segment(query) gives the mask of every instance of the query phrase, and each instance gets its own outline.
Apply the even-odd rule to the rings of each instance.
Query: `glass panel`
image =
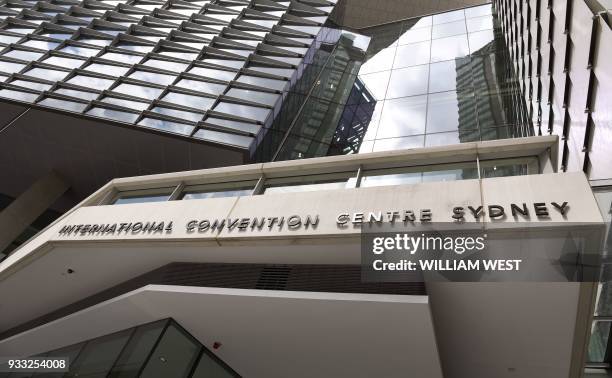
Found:
[[[60,44],[57,42],[46,41],[40,40],[35,40],[31,39],[20,44],[26,46],[38,48],[46,50],[51,50],[58,46]],[[1,41],[1,37],[0,35],[0,39]]]
[[[204,129],[200,129],[192,136],[199,139],[233,145],[241,147],[246,148],[250,147],[255,138],[246,136],[232,134],[224,132],[217,131]]]
[[[191,377],[192,378],[231,378],[236,376],[230,372],[212,357],[205,352],[204,352],[201,357]]]
[[[234,80],[236,76],[236,72],[232,72],[202,67],[193,67],[187,72],[194,74],[200,75],[201,76],[213,78],[228,81]]]
[[[5,53],[1,56],[8,57],[18,59],[26,61],[31,61],[36,60],[41,57],[44,53],[35,52],[22,50],[11,50],[6,53]]]
[[[437,39],[432,41],[431,52],[431,61],[435,62],[453,59],[460,57],[463,57],[469,54],[468,42],[466,34],[450,37]]]
[[[419,148],[424,146],[424,136],[423,135],[419,136],[415,136],[396,138],[380,139],[376,140],[372,151],[374,152],[395,150],[415,148]]]
[[[533,158],[529,159],[506,159],[487,161],[480,161],[481,174],[481,178],[503,177],[508,176],[514,176],[527,175],[529,172],[529,165],[530,163],[537,166],[537,158]]]
[[[399,46],[396,53],[393,68],[398,68],[430,63],[430,58],[431,42],[428,41]]]
[[[588,352],[588,362],[604,362],[604,360],[606,353],[609,335],[610,333],[611,323],[607,321],[593,321],[591,331],[591,336],[589,341]]]
[[[86,112],[86,114],[120,121],[129,123],[133,123],[138,117],[138,114],[131,113],[110,109],[98,107],[95,107]]]
[[[359,73],[364,74],[376,72],[383,71],[391,69],[393,62],[395,54],[395,48],[387,48],[382,50],[372,57],[365,62],[361,67]]]
[[[392,71],[383,71],[381,72],[373,73],[365,75],[359,76],[359,78],[365,86],[365,90],[372,96],[374,100],[378,101],[384,99],[386,95],[390,76]]]
[[[471,67],[469,64],[469,58],[462,59],[458,59],[430,64],[429,89],[429,93],[432,93],[451,90],[464,87],[470,87],[472,83]]]
[[[262,122],[266,121],[267,117],[270,115],[271,111],[270,109],[254,107],[253,106],[241,105],[236,104],[227,102],[221,102],[212,109],[216,111],[222,112],[236,116],[254,120]]]
[[[156,84],[164,85],[168,85],[172,83],[176,78],[176,76],[162,74],[144,71],[136,71],[131,74],[128,77],[133,79],[140,80]]]
[[[204,110],[209,109],[213,104],[215,100],[211,98],[192,95],[175,92],[170,92],[160,99],[161,100],[185,106],[192,107],[197,109]]]
[[[141,111],[146,109],[150,104],[145,102],[134,101],[123,99],[115,97],[103,97],[100,101],[117,105],[125,107],[131,109]]]
[[[10,84],[37,90],[42,91],[50,89],[53,86],[50,84],[38,83],[38,82],[22,80],[15,80],[10,82]]]
[[[197,341],[173,324],[171,324],[164,333],[159,343],[155,349],[143,371],[142,376],[148,378],[186,377],[191,370],[192,366],[196,360],[201,347]]]
[[[199,91],[210,94],[214,95],[218,95],[222,93],[226,89],[226,85],[211,83],[207,82],[188,79],[182,79],[174,85],[176,86],[193,90]]]
[[[53,70],[41,68],[33,68],[23,73],[26,75],[39,78],[46,80],[59,81],[66,77],[69,73],[69,72]]]
[[[470,53],[475,54],[481,49],[487,46],[494,41],[494,35],[493,30],[485,30],[477,32],[471,33],[469,35]]]
[[[182,110],[175,109],[163,107],[153,107],[152,111],[157,113],[164,114],[169,116],[176,117],[195,122],[199,121],[203,118],[203,114],[199,113],[190,112]]]
[[[74,361],[80,352],[85,343],[79,343],[55,350],[45,354],[46,357],[67,357],[69,362],[69,366],[73,364]],[[63,377],[64,375],[63,373],[59,373],[55,374],[51,373],[41,373],[43,372],[33,374],[32,377],[42,378]]]
[[[243,67],[245,62],[245,61],[232,60],[222,59],[216,59],[204,58],[206,59],[202,59],[202,61],[207,63],[219,65],[225,67],[234,68],[238,69]]]
[[[90,100],[96,99],[99,95],[99,94],[91,92],[88,92],[70,89],[64,88],[60,88],[56,90],[55,89],[54,93],[62,94],[73,97],[81,99]]]
[[[87,104],[70,101],[63,100],[54,98],[46,98],[41,101],[37,103],[40,105],[47,106],[80,113],[86,108]]]
[[[466,23],[463,19],[459,21],[447,23],[442,24],[434,25],[432,29],[432,39],[448,37],[455,35],[464,34],[466,33]]]
[[[473,32],[491,29],[493,29],[493,18],[490,16],[485,16],[483,17],[469,18],[466,20],[467,28],[468,32]]]
[[[164,202],[168,200],[174,188],[163,188],[161,189],[148,190],[138,191],[131,191],[121,192],[112,204],[124,204],[141,203],[160,202]]]
[[[103,90],[108,88],[114,81],[112,80],[99,78],[91,76],[78,75],[66,81],[69,83],[99,90]]]
[[[454,91],[450,92],[444,92],[428,95],[427,133],[432,133],[462,129],[473,129],[477,128],[477,124],[475,114],[474,97],[472,93],[463,93],[459,94]]]
[[[455,21],[458,21],[464,19],[465,15],[464,11],[465,10],[461,9],[460,10],[433,15],[433,23],[434,25],[444,23]]]
[[[381,119],[377,135],[377,138],[386,138],[421,134],[425,133],[426,107],[427,96],[417,96],[385,101],[381,115]]]
[[[427,41],[431,39],[431,28],[425,27],[426,28],[411,29],[407,31],[401,35],[398,42],[400,46],[402,45],[415,43],[418,42]]]
[[[0,97],[12,99],[29,102],[34,102],[39,95],[31,93],[11,90],[7,89],[4,89],[0,90]]]
[[[253,90],[248,90],[233,88],[231,88],[227,93],[228,96],[230,96],[271,106],[274,106],[278,100],[281,96],[280,94],[268,93],[261,92]]]
[[[427,93],[429,70],[429,65],[422,65],[413,67],[398,69],[392,71],[386,96],[389,99],[401,97],[418,95]]]
[[[266,88],[278,90],[285,90],[288,85],[288,81],[277,80],[245,75],[241,75],[236,81],[240,82],[260,86]]]
[[[151,100],[157,98],[163,91],[162,89],[143,86],[123,83],[112,89],[113,91],[126,94]]]
[[[319,175],[311,176],[302,176],[286,178],[282,178],[266,179],[265,186],[264,194],[302,192],[339,189],[354,188],[356,184],[356,172],[349,172]]]
[[[93,63],[83,68],[86,70],[90,71],[109,75],[114,76],[121,76],[127,72],[131,68],[127,67],[124,67],[97,63]]]
[[[159,337],[167,320],[157,322],[141,326],[137,328],[124,349],[119,359],[115,364],[108,378],[135,378],[143,365]]]
[[[112,61],[116,61],[125,63],[134,64],[139,63],[142,59],[142,57],[137,55],[122,54],[110,52],[107,53],[101,56],[101,58],[106,59]]]
[[[0,61],[0,71],[6,72],[9,73],[15,73],[20,71],[27,65],[23,64],[4,61]]]
[[[94,49],[81,47],[79,46],[67,46],[63,48],[58,51],[87,57],[94,56],[100,52],[101,50]]]
[[[181,199],[188,200],[195,199],[218,198],[229,197],[250,196],[257,181],[249,181],[247,182],[223,183],[219,184],[188,186],[185,189]]]
[[[85,63],[85,61],[55,56],[52,56],[42,61],[42,63],[50,64],[62,67],[71,68],[75,68],[79,67]]]
[[[178,72],[182,72],[190,65],[187,63],[181,63],[161,60],[155,59],[150,59],[143,63],[144,65],[173,71]]]
[[[128,330],[95,339],[87,342],[75,361],[70,366],[70,371],[68,375],[82,377],[101,378],[106,377],[120,353],[128,338],[132,330]]]
[[[194,128],[194,126],[163,120],[151,118],[143,118],[137,125],[145,126],[166,131],[169,131],[174,133],[186,135],[190,135]]]
[[[469,162],[465,163],[437,165],[438,166],[395,168],[363,172],[361,187],[369,187],[395,185],[414,184],[423,182],[440,181],[447,181],[478,178],[476,162]]]

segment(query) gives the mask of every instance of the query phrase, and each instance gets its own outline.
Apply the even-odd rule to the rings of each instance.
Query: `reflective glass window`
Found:
[[[166,322],[166,320],[140,326],[136,329],[122,352],[120,357],[114,365],[113,369],[108,376],[108,378],[130,378],[137,377],[141,368],[146,361],[150,353],[160,336]]]
[[[169,75],[138,70],[134,72],[128,76],[130,78],[144,81],[162,85],[168,85],[172,83],[176,78],[176,76]]]
[[[149,59],[143,63],[144,65],[172,71],[178,72],[182,72],[190,65],[187,63],[182,63],[170,61],[166,61],[157,59]]]
[[[427,133],[432,133],[448,131],[452,131],[460,129],[477,129],[475,102],[473,93],[459,93],[452,91],[433,94],[428,95]]]
[[[4,57],[8,57],[22,60],[27,61],[31,61],[36,60],[41,57],[44,53],[40,52],[35,52],[23,50],[11,50],[1,55]]]
[[[90,71],[109,75],[114,76],[121,76],[125,74],[130,68],[126,67],[111,65],[96,63],[92,63],[87,66],[83,69]]]
[[[130,95],[147,99],[154,99],[158,97],[163,91],[162,89],[131,84],[126,83],[122,83],[116,87],[112,89],[113,91]]]
[[[25,66],[25,64],[16,63],[12,62],[4,61],[0,61],[0,71],[6,72],[9,73],[13,73],[21,71]]]
[[[244,182],[239,182],[188,186],[186,187],[180,199],[188,200],[195,199],[218,198],[230,197],[247,196],[251,195],[257,181],[248,181]]]
[[[51,50],[58,46],[60,44],[57,42],[38,40],[31,39],[22,43],[21,44],[21,45],[26,46],[43,49],[47,50]]]
[[[458,21],[441,24],[434,25],[432,28],[432,39],[448,37],[461,34],[465,34],[467,32],[466,27],[466,23],[464,19]]]
[[[433,15],[433,23],[434,25],[444,23],[461,20],[465,18],[465,13],[463,9],[460,9],[460,10],[442,13],[440,14]]]
[[[84,64],[86,62],[83,60],[79,60],[56,56],[52,56],[42,61],[42,63],[55,65],[60,67],[73,68],[77,68]]]
[[[401,35],[398,41],[398,45],[412,44],[418,42],[429,41],[431,38],[431,27],[426,27],[422,28],[412,29],[408,30]]]
[[[115,120],[123,122],[132,123],[138,118],[138,114],[120,111],[106,108],[99,107],[95,107],[86,112],[86,114]]]
[[[196,80],[186,79],[182,79],[175,84],[175,85],[179,87],[185,88],[202,92],[214,95],[219,95],[225,90],[227,86],[223,84],[219,84],[202,81]]]
[[[70,375],[82,377],[102,377],[108,374],[126,342],[132,330],[127,330],[121,332],[98,338],[87,342],[79,354],[75,361],[70,363]]]
[[[120,192],[116,198],[113,202],[113,204],[124,204],[141,203],[160,202],[164,202],[168,200],[174,189],[172,186],[168,188],[163,188],[146,190],[142,190],[128,191]]]
[[[65,95],[73,97],[87,100],[91,100],[96,99],[99,95],[98,93],[76,90],[65,88],[59,88],[54,91],[54,93],[62,94]]]
[[[194,126],[175,122],[158,119],[150,118],[146,117],[141,120],[138,124],[139,125],[157,129],[167,131],[174,133],[185,135],[190,135],[194,128]]]
[[[131,109],[141,111],[147,109],[150,103],[145,102],[133,101],[120,98],[107,96],[101,99],[100,101],[117,105],[125,107]]]
[[[238,146],[245,148],[249,148],[253,142],[254,138],[247,136],[233,134],[225,132],[218,131],[205,129],[199,129],[192,137],[208,141]]]
[[[1,89],[0,92],[0,97],[6,98],[23,101],[30,102],[34,102],[39,95],[27,92],[18,91],[7,89]]]
[[[368,93],[377,101],[384,99],[386,95],[389,83],[389,79],[392,71],[388,70],[387,71],[377,72],[359,76],[359,78],[363,84]]]
[[[236,97],[239,98],[271,106],[274,106],[278,100],[281,96],[280,94],[270,93],[261,92],[253,90],[247,90],[235,88],[231,88],[227,93],[228,96]]]
[[[240,75],[236,81],[240,82],[260,86],[266,88],[277,90],[284,90],[288,85],[288,81],[277,80],[252,76],[244,75]]]
[[[172,103],[179,104],[185,106],[192,107],[197,109],[204,110],[208,109],[212,106],[215,101],[213,98],[198,96],[175,92],[170,92],[160,99],[163,101],[166,101]]]
[[[77,75],[68,80],[67,83],[69,83],[99,90],[103,90],[108,88],[114,81],[109,79],[105,79],[91,76]]]
[[[70,73],[68,72],[35,67],[25,72],[24,74],[30,76],[40,78],[46,80],[59,81],[66,77]]]
[[[374,141],[372,152],[389,151],[399,150],[403,149],[420,148],[424,146],[424,135],[417,136],[401,137],[394,138],[378,139]]]
[[[142,377],[185,377],[191,371],[192,367],[196,360],[201,347],[195,339],[173,324],[169,325],[149,359],[142,373]]]
[[[15,80],[10,82],[10,84],[37,90],[40,91],[44,91],[50,89],[52,85],[50,84],[40,83],[32,81],[20,80]]]
[[[236,76],[236,72],[232,72],[228,71],[211,69],[212,68],[198,67],[192,67],[192,68],[187,72],[201,76],[208,77],[228,81],[234,80],[235,76]]]
[[[449,60],[465,56],[469,54],[467,35],[458,35],[458,36],[436,39],[432,41],[431,52],[431,61],[434,62]]]
[[[399,68],[429,63],[430,59],[431,42],[428,41],[424,42],[420,42],[397,47],[397,51],[393,65],[393,68]]]
[[[88,104],[53,98],[48,97],[37,103],[41,105],[61,109],[80,113],[84,110],[87,105]]]
[[[349,171],[349,172],[329,174],[303,176],[266,179],[264,194],[302,192],[326,190],[341,189],[356,187],[356,171]]]
[[[199,121],[203,118],[203,114],[197,113],[181,110],[163,107],[157,106],[152,109],[152,111],[158,113],[163,114],[174,117],[181,118],[186,120],[195,122]]]
[[[429,66],[427,65],[421,65],[407,68],[392,70],[390,78],[389,85],[386,96],[389,99],[401,97],[418,95],[427,93]]]
[[[256,107],[252,106],[242,105],[226,102],[220,102],[212,109],[216,111],[222,112],[236,116],[254,120],[262,122],[266,121],[267,117],[270,115],[271,111],[270,109]]]
[[[64,46],[66,47],[60,49],[59,51],[86,57],[94,56],[98,54],[100,50],[89,48],[82,47],[78,46]]]

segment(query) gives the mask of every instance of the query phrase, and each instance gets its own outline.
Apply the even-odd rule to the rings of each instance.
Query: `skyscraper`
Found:
[[[572,1],[416,2],[343,0],[81,1],[6,1],[0,8],[0,195],[0,298],[14,298],[0,303],[0,356],[68,358],[67,376],[399,377],[409,374],[425,377],[579,377],[588,369],[610,368],[610,308],[606,244],[612,199],[608,145],[610,113],[606,98],[612,67],[607,63],[610,26],[605,1]],[[446,272],[436,279],[394,279],[368,275],[368,236],[373,232],[425,232],[431,224],[484,234],[505,261],[522,261],[524,271],[479,273],[458,283]],[[604,256],[602,277],[592,270]]]

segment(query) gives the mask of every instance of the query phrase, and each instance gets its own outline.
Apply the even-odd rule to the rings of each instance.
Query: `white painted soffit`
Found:
[[[210,349],[213,342],[218,341],[223,344],[216,354],[243,376],[251,378],[372,377],[405,377],[407,372],[417,377],[437,378],[442,376],[427,296],[404,296],[394,295],[296,292],[166,286],[150,285],[7,339],[0,342],[0,355],[29,355],[89,339],[159,319],[171,317]]]

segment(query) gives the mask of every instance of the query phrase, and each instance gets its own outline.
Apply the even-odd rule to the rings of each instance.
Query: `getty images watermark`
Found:
[[[423,226],[409,228],[387,227],[363,227],[361,252],[362,268],[362,280],[370,282],[400,282],[445,281],[475,282],[482,281],[527,281],[550,282],[598,281],[601,266],[602,234],[601,224],[571,224],[562,223],[536,227],[528,223],[515,223],[512,228],[504,227],[483,229],[477,225],[463,225],[459,231],[456,223],[431,223]]]

